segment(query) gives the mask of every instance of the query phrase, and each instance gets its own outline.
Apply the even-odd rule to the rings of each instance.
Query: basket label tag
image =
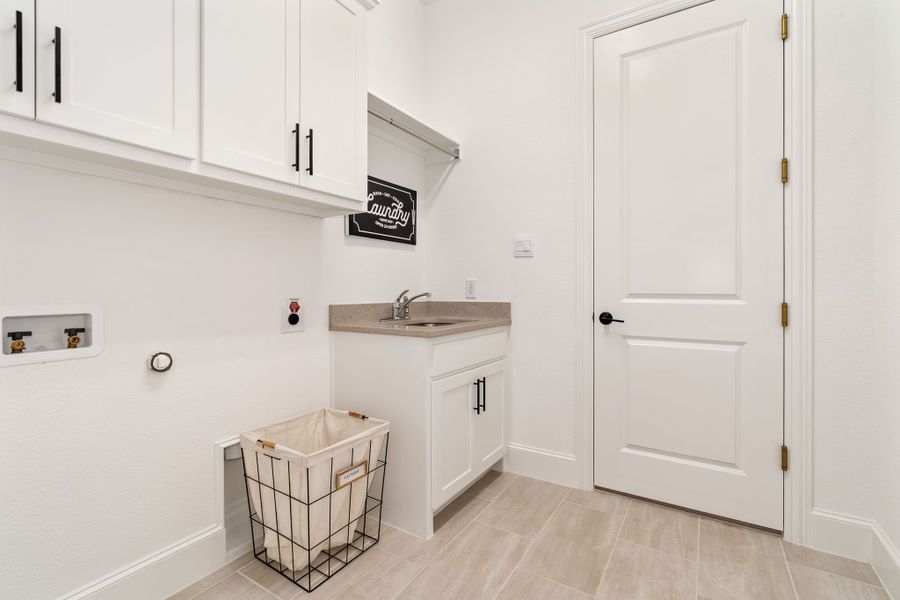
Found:
[[[356,465],[351,466],[341,471],[336,474],[335,489],[340,489],[364,477],[368,474],[368,461],[364,460]]]

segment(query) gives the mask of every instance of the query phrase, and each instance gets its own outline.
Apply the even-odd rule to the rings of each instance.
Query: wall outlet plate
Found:
[[[282,305],[281,310],[281,333],[301,332],[305,330],[305,311],[303,303],[297,297],[288,298]]]
[[[534,250],[535,244],[534,237],[530,235],[518,235],[514,237],[514,257],[534,257]]]
[[[477,279],[465,279],[466,299],[477,299]]]

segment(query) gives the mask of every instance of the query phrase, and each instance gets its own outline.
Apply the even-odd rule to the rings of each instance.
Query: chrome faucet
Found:
[[[407,296],[410,290],[406,289],[398,295],[392,304],[392,316],[389,318],[381,319],[380,322],[388,322],[402,320],[410,320],[410,315],[409,304],[415,300],[422,297],[431,297],[432,293],[426,292],[415,295],[411,298]]]

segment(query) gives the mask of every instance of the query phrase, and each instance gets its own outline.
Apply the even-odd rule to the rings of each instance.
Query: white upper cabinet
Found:
[[[301,182],[304,186],[325,192],[362,200],[366,194],[367,135],[367,96],[365,72],[366,47],[365,40],[365,22],[360,5],[354,0],[302,0],[300,22],[300,122],[303,139],[301,171]]]
[[[365,23],[362,7],[354,0],[203,0],[203,108],[202,161],[283,182],[294,183],[316,191],[358,200],[365,198],[367,132],[365,66]]]
[[[300,1],[294,0],[205,0],[203,6],[202,49],[203,71],[203,116],[202,161],[209,163],[286,182],[297,183],[299,179],[297,160],[302,134],[298,138],[300,74]]]
[[[84,172],[113,168],[123,180],[142,180],[147,175],[166,178],[176,189],[316,216],[347,214],[365,209],[367,170],[367,100],[365,58],[365,10],[378,3],[373,0],[0,0],[0,132],[12,133],[4,142],[33,150],[29,160],[42,164],[57,155],[80,160]]]
[[[199,12],[197,0],[37,0],[38,13],[36,31],[36,116],[39,121],[186,157],[196,157],[198,133],[198,50]],[[247,76],[236,72],[235,77]]]
[[[34,0],[0,0],[0,66],[0,111],[34,119]]]

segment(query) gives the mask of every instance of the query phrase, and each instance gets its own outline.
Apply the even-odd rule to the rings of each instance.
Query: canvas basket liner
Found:
[[[367,459],[369,472],[375,468],[390,425],[387,421],[372,418],[360,419],[346,411],[324,408],[311,413],[242,433],[240,439],[247,476],[262,483],[262,488],[254,481],[247,480],[252,509],[265,526],[264,543],[269,561],[278,561],[283,567],[296,571],[302,570],[324,550],[329,549],[329,532],[335,532],[330,539],[330,546],[333,551],[352,541],[366,505],[367,481],[377,479],[364,477],[334,492],[336,474]],[[261,445],[260,439],[274,444],[274,448]],[[267,484],[282,493],[267,489]]]

